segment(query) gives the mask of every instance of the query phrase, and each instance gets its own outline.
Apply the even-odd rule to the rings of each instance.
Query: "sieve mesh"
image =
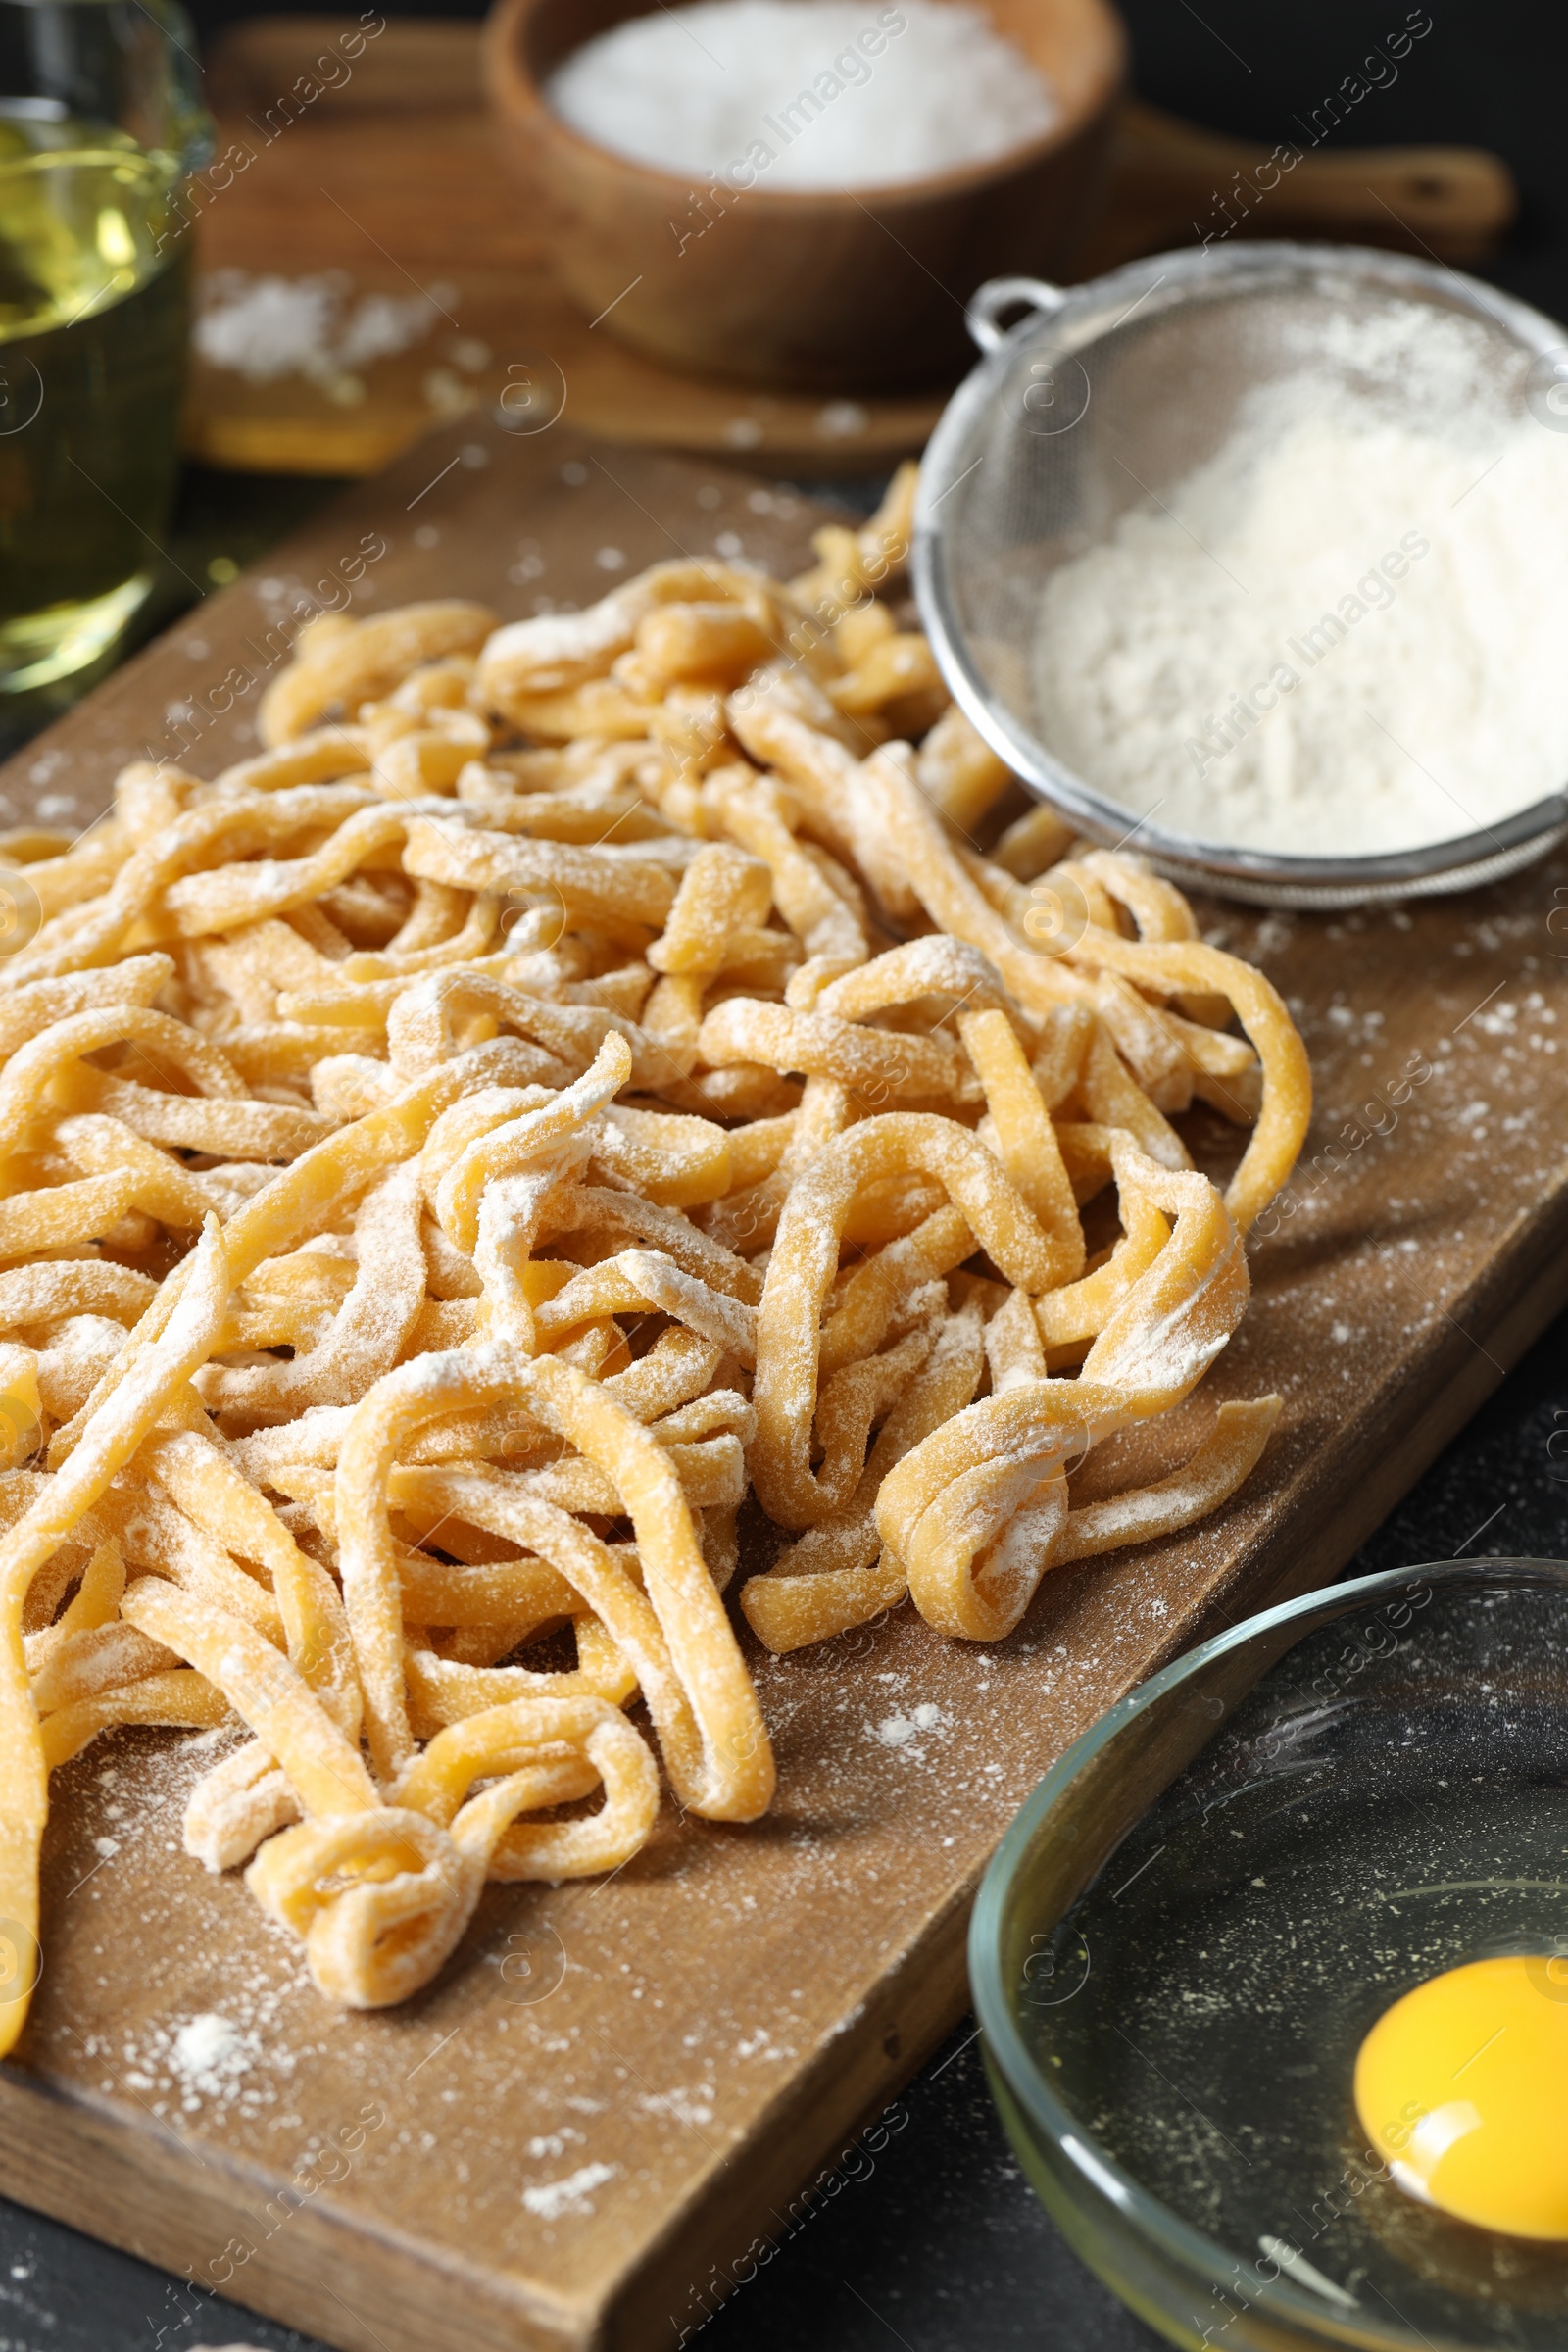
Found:
[[[915,582],[928,631],[954,693],[985,735],[1025,780],[1103,842],[1129,836],[1168,870],[1238,896],[1298,904],[1461,888],[1544,851],[1568,819],[1568,802],[1557,796],[1475,835],[1418,850],[1364,858],[1305,858],[1191,840],[1121,808],[1056,756],[1030,678],[1043,593],[1051,574],[1104,541],[1131,507],[1166,504],[1175,485],[1224,448],[1262,399],[1283,416],[1331,402],[1348,422],[1395,419],[1487,449],[1517,428],[1545,354],[1560,353],[1568,337],[1548,319],[1453,271],[1401,257],[1339,248],[1256,244],[1158,256],[1068,292],[1016,280],[981,290],[970,316],[977,339],[993,348],[950,405],[926,455],[916,525]],[[1008,333],[998,323],[1010,299],[1041,306]]]

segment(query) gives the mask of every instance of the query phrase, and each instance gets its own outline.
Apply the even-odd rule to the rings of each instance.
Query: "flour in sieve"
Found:
[[[1254,396],[1226,448],[1165,494],[1127,511],[1107,540],[1055,571],[1044,596],[1034,662],[1037,725],[1055,756],[1109,799],[1174,832],[1283,853],[1336,856],[1389,852],[1480,831],[1568,783],[1568,697],[1561,685],[1561,648],[1568,633],[1568,438],[1527,420],[1486,444],[1457,416],[1451,436],[1403,422],[1388,401],[1340,414],[1327,398],[1312,412],[1297,398]]]

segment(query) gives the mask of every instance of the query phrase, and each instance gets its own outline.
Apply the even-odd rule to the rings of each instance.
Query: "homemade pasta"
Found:
[[[1184,1467],[1134,1493],[1077,1500],[1074,1473],[1103,1439],[1180,1404],[1236,1328],[1249,1295],[1242,1233],[1285,1182],[1310,1112],[1304,1051],[1269,982],[1200,939],[1185,901],[1135,858],[1095,851],[1023,796],[947,699],[924,644],[880,599],[906,538],[910,472],[868,526],[820,532],[816,568],[787,586],[722,562],[662,564],[589,610],[510,623],[456,601],[310,624],[261,706],[262,751],[207,782],[171,765],[127,767],[109,816],[76,844],[36,829],[0,839],[0,880],[39,922],[0,969],[0,1919],[19,1947],[36,1936],[49,1772],[120,1723],[243,1734],[195,1788],[184,1841],[296,1934],[328,1999],[379,2007],[424,1984],[461,1940],[486,1878],[553,1880],[618,1869],[649,1838],[663,1777],[679,1805],[714,1821],[755,1820],[775,1785],[769,1740],[729,1602],[741,1510],[784,1546],[733,1595],[749,1632],[775,1653],[829,1640],[906,1598],[944,1637],[992,1642],[1015,1628],[1051,1567],[1187,1527],[1229,1497],[1261,1453],[1279,1400],[1226,1404]],[[1198,1100],[1251,1132],[1223,1197],[1170,1123]],[[22,1996],[0,2008],[0,2050],[21,2031]]]

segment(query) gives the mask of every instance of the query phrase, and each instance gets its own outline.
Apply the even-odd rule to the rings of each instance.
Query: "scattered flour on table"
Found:
[[[171,2053],[171,2069],[188,2088],[214,2098],[221,2095],[227,2086],[250,2069],[260,2049],[253,2036],[246,2036],[231,2021],[214,2011],[191,2018],[174,2035]]]
[[[145,2027],[138,2042],[128,2043],[116,2054],[125,2070],[119,2080],[161,2117],[173,2105],[188,2115],[207,2107],[255,2115],[277,2100],[278,2080],[294,2072],[295,2054],[271,2045],[254,2023],[245,2024],[216,2011],[205,2011],[175,2024]],[[270,2014],[276,2009],[276,1998],[247,2005]],[[113,2045],[94,2035],[91,2044],[108,2054]]]
[[[273,383],[295,374],[313,383],[337,405],[356,406],[367,397],[364,370],[423,344],[449,315],[457,293],[443,281],[413,295],[356,291],[344,272],[330,271],[294,278],[223,269],[203,278],[193,339],[196,352],[208,365],[236,374],[253,384]],[[473,394],[448,367],[429,370],[422,385],[427,404],[443,414],[472,406]],[[455,367],[471,376],[490,363],[488,346],[461,336],[441,346]]]
[[[695,2128],[713,2123],[715,2110],[716,2086],[711,2081],[692,2089],[675,2088],[662,2093],[649,2093],[639,2096],[635,2104],[643,2112],[658,2116],[667,2115],[685,2125]]]
[[[583,2166],[572,2174],[555,2181],[524,2188],[521,2201],[528,2211],[544,2221],[553,2222],[573,2214],[585,2214],[593,2212],[593,2193],[612,2180],[619,2167],[597,2161]]]
[[[941,1709],[933,1703],[925,1702],[915,1706],[907,1715],[902,1712],[891,1714],[866,1727],[867,1732],[887,1747],[895,1749],[906,1748],[920,1734],[933,1732],[942,1726]]]

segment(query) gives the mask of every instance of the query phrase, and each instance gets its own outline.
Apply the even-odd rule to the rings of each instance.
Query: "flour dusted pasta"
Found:
[[[863,532],[823,531],[816,569],[787,587],[733,564],[662,564],[588,611],[509,625],[463,602],[314,624],[265,700],[265,750],[208,782],[171,766],[127,769],[109,819],[75,847],[35,831],[0,843],[4,882],[42,910],[36,934],[0,968],[0,1375],[11,1459],[0,1480],[0,1916],[35,1938],[49,1772],[118,1724],[228,1727],[245,1736],[196,1788],[184,1840],[300,1936],[322,1993],[358,2007],[401,2000],[454,1952],[487,1877],[553,1879],[618,1869],[648,1838],[663,1782],[696,1814],[744,1824],[767,1809],[775,1768],[729,1594],[749,1496],[788,1541],[733,1596],[750,1632],[777,1652],[828,1639],[906,1596],[942,1635],[990,1642],[1016,1626],[1051,1566],[1185,1527],[1231,1494],[1262,1450],[1278,1399],[1227,1405],[1185,1468],[1131,1494],[1075,1504],[1071,1472],[1092,1446],[1190,1395],[1246,1307],[1243,1230],[1289,1174],[1310,1108],[1306,1061],[1287,1011],[1262,976],[1198,940],[1186,903],[1134,859],[1087,850],[1040,810],[978,850],[1013,784],[948,704],[924,645],[876,598],[906,533],[909,476]],[[1170,1122],[1198,1098],[1253,1131],[1223,1200]],[[1118,1219],[1091,1252],[1081,1210],[1113,1188]]]

